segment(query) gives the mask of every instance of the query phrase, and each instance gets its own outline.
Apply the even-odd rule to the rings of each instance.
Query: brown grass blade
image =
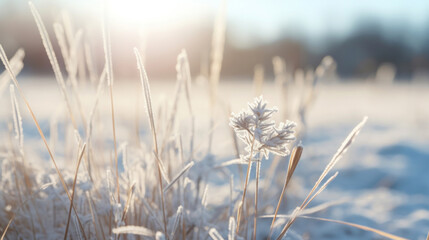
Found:
[[[251,159],[253,155],[255,139],[255,136],[253,136],[253,138],[250,153],[250,158],[248,159],[248,163],[246,177],[244,185],[242,199],[239,205],[237,215],[237,225],[236,230],[237,234],[239,233],[239,229],[240,225],[241,217],[245,202],[245,199],[250,173],[252,163],[252,159]]]
[[[74,178],[73,183],[72,190],[72,194],[71,198],[70,205],[69,209],[67,222],[64,236],[64,240],[66,240],[68,235],[68,231],[70,222],[71,214],[73,203],[74,198],[75,194],[75,188],[77,180],[77,177],[80,165],[82,159],[86,148],[86,144],[84,143],[81,151],[80,152],[77,164]]]
[[[128,191],[128,192],[127,196],[128,195],[125,207],[124,208],[122,216],[121,221],[124,221],[127,213],[128,213],[129,207],[131,203],[132,199],[134,195],[135,185],[136,183],[134,182],[131,186]]]
[[[271,236],[275,220],[276,220],[279,208],[280,208],[281,202],[286,189],[300,159],[302,154],[303,148],[302,146],[298,146],[293,149],[289,162],[286,176],[284,185],[276,208],[272,222],[270,227],[270,231],[268,236],[268,240],[272,237]]]

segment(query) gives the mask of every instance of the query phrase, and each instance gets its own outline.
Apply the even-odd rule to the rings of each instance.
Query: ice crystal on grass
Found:
[[[256,154],[261,153],[267,159],[269,152],[279,155],[284,156],[288,155],[290,152],[287,145],[295,140],[294,131],[296,125],[293,121],[280,122],[277,127],[274,121],[271,120],[273,113],[278,111],[276,107],[270,108],[267,107],[267,103],[261,95],[260,97],[254,99],[254,102],[249,104],[248,109],[242,111],[236,114],[233,113],[230,119],[230,125],[235,131],[240,139],[247,145],[245,149],[249,154],[246,156],[241,156],[246,160],[254,158]]]

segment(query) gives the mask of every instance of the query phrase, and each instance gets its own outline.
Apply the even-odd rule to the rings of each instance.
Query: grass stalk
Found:
[[[328,184],[336,177],[337,173],[329,179],[325,183],[313,196],[313,194],[318,187],[319,187],[321,183],[339,160],[341,159],[344,154],[348,149],[355,139],[366,122],[368,117],[364,117],[364,118],[351,132],[343,142],[342,144],[328,164],[314,185],[310,192],[300,206],[296,208],[292,214],[291,218],[289,220],[283,228],[277,240],[280,240],[286,233],[290,227],[295,221],[301,211],[305,209],[312,200],[325,189]]]
[[[254,204],[255,208],[254,219],[253,232],[252,239],[255,240],[256,240],[257,228],[258,209],[258,192],[259,186],[260,170],[262,157],[257,162],[256,170],[256,174],[255,179],[256,177],[255,192],[255,202]]]
[[[13,57],[9,60],[11,68],[16,75],[17,76],[21,71],[23,67],[23,59],[25,55],[25,51],[21,48],[16,51],[16,52]],[[4,91],[9,84],[10,80],[10,77],[8,71],[5,71],[0,74],[0,97]]]
[[[63,58],[68,76],[68,78],[71,83],[71,87],[72,92],[75,97],[77,105],[81,118],[82,123],[85,131],[86,127],[85,123],[87,122],[85,116],[83,112],[82,103],[81,99],[78,93],[78,84],[76,78],[78,61],[76,52],[77,52],[79,48],[79,44],[82,38],[82,31],[80,30],[78,31],[70,44],[69,49],[67,46],[66,40],[64,36],[64,30],[62,25],[58,23],[54,23],[54,29],[55,33]]]
[[[166,214],[164,198],[164,192],[161,169],[161,163],[159,157],[156,130],[155,125],[152,108],[151,99],[150,88],[147,75],[145,69],[143,65],[142,58],[137,48],[134,48],[134,52],[136,57],[137,63],[138,68],[140,73],[140,78],[146,102],[147,108],[147,112],[150,124],[151,131],[152,133],[153,143],[155,158],[157,162],[158,178],[160,190],[162,211],[163,215],[164,233],[167,239],[169,239],[168,235]]]
[[[92,219],[92,222],[93,224],[96,237],[96,239],[101,239],[105,239],[104,232],[100,229],[101,234],[102,232],[103,237],[101,238],[98,230],[98,226],[102,227],[101,226],[100,221],[97,215],[96,216],[96,211],[92,200],[89,192],[87,190],[86,195],[86,196],[88,200],[88,204]],[[98,221],[98,224],[97,223]]]
[[[108,16],[108,10],[107,1],[105,1],[103,15],[102,23],[103,37],[103,44],[106,68],[107,68],[107,79],[109,87],[110,104],[111,110],[112,128],[113,134],[114,156],[115,165],[116,171],[116,181],[117,189],[116,187],[117,195],[117,202],[120,203],[120,197],[119,174],[118,158],[117,147],[116,133],[115,120],[114,106],[113,91],[113,82],[114,84],[113,69],[111,51],[111,42],[109,25]]]
[[[84,145],[83,145],[79,155],[75,173],[74,180],[73,179],[72,193],[69,210],[68,213],[68,217],[65,231],[64,236],[64,240],[66,240],[68,235],[68,231],[71,217],[71,213],[76,189],[75,191],[75,189],[77,180],[77,177],[81,161],[84,155],[85,149],[86,149],[86,145],[84,142]]]
[[[255,98],[256,97],[262,95],[262,91],[264,82],[264,69],[263,65],[259,64],[254,67],[254,68],[253,89]]]
[[[240,152],[238,143],[237,138],[237,136],[234,130],[231,127],[230,131],[232,140],[233,140],[233,144],[235,153],[235,156],[238,160],[240,157]],[[240,183],[243,184],[244,179],[243,168],[240,163],[238,166],[238,170],[240,179]],[[228,115],[227,115],[228,117],[231,111],[231,107],[229,104],[227,107],[227,111]]]
[[[252,142],[247,169],[246,177],[244,185],[242,199],[239,206],[237,216],[237,225],[236,229],[237,235],[239,232],[241,217],[245,202],[245,198],[247,190],[248,183],[251,169],[252,161],[252,157],[254,149],[255,140],[255,136],[253,136]]]
[[[121,221],[125,221],[126,216],[130,207],[130,205],[132,201],[132,199],[134,195],[135,187],[135,183],[133,183],[129,189],[128,192],[127,197],[128,195],[127,199],[123,212],[122,216]]]
[[[306,198],[300,207],[302,208],[307,202],[310,197],[326,176],[335,165],[342,157],[344,153],[348,150],[348,148],[352,143],[366,122],[368,117],[364,117],[364,118],[352,131],[347,137],[335,154],[324,170]]]
[[[284,185],[276,208],[272,222],[270,227],[270,231],[268,236],[268,240],[270,240],[273,228],[282,200],[287,187],[296,167],[300,159],[303,149],[302,145],[294,148],[289,161],[287,172]]]
[[[210,124],[210,128],[213,128],[215,113],[216,103],[218,99],[218,88],[221,70],[223,58],[224,48],[225,43],[226,21],[226,0],[223,0],[219,9],[216,15],[216,18],[214,24],[211,47],[211,60],[209,81],[210,87],[210,105],[211,113]],[[210,154],[213,140],[213,132],[209,133],[208,149],[207,153]]]
[[[77,129],[77,124],[74,117],[71,106],[66,87],[59,65],[48,34],[45,26],[38,11],[32,2],[29,2],[29,5],[37,26],[42,39],[42,41],[46,51],[57,81],[59,85],[69,113],[70,119],[72,123],[74,128]]]

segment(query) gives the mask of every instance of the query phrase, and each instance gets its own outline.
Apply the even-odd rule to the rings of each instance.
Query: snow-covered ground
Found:
[[[321,164],[325,164],[349,129],[365,114],[369,117],[368,122],[343,160],[338,166],[340,174],[321,196],[320,201],[330,201],[344,197],[348,199],[346,203],[332,208],[319,216],[343,220],[373,227],[411,239],[425,239],[429,228],[429,86],[422,84],[397,84],[390,86],[376,86],[368,84],[344,84],[333,86],[322,86],[315,104],[309,112],[309,126],[306,138],[302,141],[307,148],[302,165],[298,167],[296,176],[309,187],[320,172]],[[333,223],[317,222],[310,220],[301,220],[292,228],[301,233],[307,232],[316,239],[339,237],[337,239],[377,239],[375,235],[347,227],[339,226]]]
[[[386,86],[367,83],[335,83],[318,86],[315,101],[307,112],[307,127],[301,140],[304,147],[303,155],[286,194],[291,196],[281,210],[282,214],[290,213],[305,197],[336,150],[355,125],[365,116],[369,117],[368,121],[354,143],[336,168],[340,173],[331,185],[313,202],[311,206],[339,200],[343,202],[313,215],[314,216],[346,221],[371,227],[411,239],[425,239],[429,228],[429,85],[421,83],[400,83]],[[216,114],[213,151],[214,161],[220,162],[233,158],[234,152],[228,124],[229,108],[235,112],[245,107],[254,98],[251,83],[236,81],[222,81],[219,90],[221,104]],[[128,139],[136,132],[134,126],[125,122],[133,122],[136,117],[141,120],[141,138],[150,140],[150,136],[147,132],[147,120],[144,111],[142,96],[138,101],[137,95],[141,93],[140,83],[136,80],[125,83],[116,82],[114,90],[117,121],[118,142]],[[62,113],[59,109],[64,109],[59,90],[54,80],[42,81],[23,79],[22,87],[45,132],[49,134],[49,120],[56,115],[61,119]],[[300,237],[304,239],[381,239],[373,233],[334,223],[299,218],[292,227],[291,240]],[[196,118],[196,148],[204,151],[207,146],[209,115],[208,90],[203,86],[193,85],[192,96]],[[46,154],[41,141],[24,105],[18,96],[24,120],[25,147],[32,151]],[[153,105],[157,107],[166,106],[167,102],[174,90],[174,84],[170,83],[151,81]],[[213,177],[213,185],[209,194],[209,205],[227,198],[229,193],[229,179],[221,175]],[[3,134],[12,118],[8,91],[4,92],[0,99],[0,129]],[[262,93],[271,106],[280,104],[274,84],[267,83]],[[94,90],[82,91],[82,100],[85,112],[89,112],[94,98]],[[280,189],[283,183],[288,161],[283,161],[277,170],[274,180]],[[183,136],[188,137],[189,127],[186,123],[190,120],[184,108],[179,111],[183,127]],[[106,94],[101,100],[100,108],[106,113],[106,125],[109,124],[109,102]],[[271,219],[260,219],[260,238],[268,230]],[[262,169],[268,169],[270,162],[265,160],[262,164]],[[235,186],[236,191],[243,189],[237,179]],[[111,134],[110,125],[104,134]],[[236,168],[229,168],[233,174],[237,173]],[[262,194],[271,189],[262,189]],[[267,210],[266,214],[273,214]]]

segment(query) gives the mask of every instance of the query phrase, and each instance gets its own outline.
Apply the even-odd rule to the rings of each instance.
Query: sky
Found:
[[[235,35],[238,41],[251,45],[256,43],[251,39],[256,37],[258,41],[265,42],[270,42],[283,37],[284,32],[292,32],[299,35],[302,34],[311,39],[317,39],[331,35],[335,37],[342,37],[348,34],[360,23],[369,19],[377,20],[381,27],[388,28],[393,28],[396,26],[404,26],[408,28],[412,31],[418,32],[428,27],[429,23],[429,1],[419,0],[361,0],[357,1],[345,0],[325,0],[321,1],[311,0],[290,1],[272,0],[248,0],[244,1],[240,0],[232,0],[228,2],[228,10],[229,22],[234,31],[230,32]]]
[[[351,0],[269,0],[229,0],[227,4],[228,8],[228,33],[234,43],[245,48],[272,42],[285,37],[302,38],[314,43],[325,37],[345,37],[360,23],[369,19],[374,20],[383,28],[388,30],[397,26],[408,29],[413,38],[429,28],[429,0],[361,0],[357,1]],[[220,5],[220,0],[133,0],[112,0],[111,6],[118,20],[126,24],[143,21],[145,25],[160,27],[177,24],[184,24],[213,16]],[[34,0],[35,6],[53,2],[62,2],[66,8],[74,8],[87,11],[96,10],[100,0]],[[12,3],[23,8],[27,8],[27,1],[5,0],[0,0],[0,20],[2,12],[7,12]]]

